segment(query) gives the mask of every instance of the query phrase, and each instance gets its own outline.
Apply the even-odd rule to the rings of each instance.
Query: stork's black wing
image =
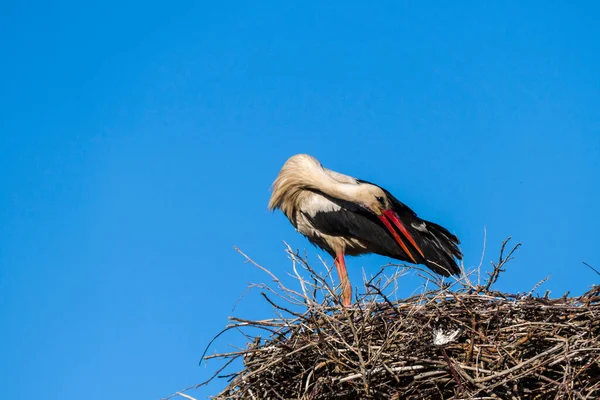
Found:
[[[335,211],[325,211],[317,212],[314,216],[307,213],[303,214],[317,230],[325,234],[333,236],[340,236],[359,239],[368,246],[368,252],[374,253],[404,261],[410,261],[409,257],[404,252],[395,241],[393,237],[376,216],[351,203],[325,196],[331,201],[339,205],[341,208]],[[366,252],[356,249],[347,249],[347,255],[356,255]]]
[[[386,195],[391,203],[393,209],[423,252],[426,258],[416,255],[418,262],[426,265],[436,273],[446,276],[460,274],[460,269],[457,264],[455,258],[462,261],[462,253],[458,247],[460,240],[445,228],[435,223],[419,218],[415,212],[405,204],[400,201],[387,190],[370,182],[364,181],[359,182],[366,183],[379,187]]]

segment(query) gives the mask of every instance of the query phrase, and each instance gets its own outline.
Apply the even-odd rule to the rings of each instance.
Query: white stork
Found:
[[[447,277],[461,274],[455,259],[462,260],[462,254],[458,247],[460,240],[442,226],[419,218],[412,210],[386,190],[374,184],[324,168],[318,160],[308,154],[299,154],[291,157],[284,164],[272,186],[272,194],[268,206],[270,210],[281,209],[299,233],[307,237],[310,242],[328,252],[334,259],[341,284],[343,305],[350,307],[352,292],[345,264],[344,255],[355,256],[368,253],[373,253],[416,264],[423,264],[436,273]]]

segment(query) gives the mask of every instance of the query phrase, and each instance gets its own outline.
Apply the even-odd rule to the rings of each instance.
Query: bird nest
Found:
[[[247,348],[229,353],[208,355],[204,359],[220,359],[229,363],[237,359],[243,360],[243,369],[227,376],[221,368],[215,375],[229,379],[227,387],[214,399],[549,399],[600,399],[600,287],[596,286],[582,296],[554,298],[533,295],[535,288],[530,293],[516,294],[499,293],[491,288],[518,245],[505,257],[505,241],[499,260],[484,284],[473,284],[467,276],[448,285],[442,283],[417,295],[401,300],[392,300],[389,293],[398,275],[386,278],[381,274],[365,282],[366,293],[359,295],[351,309],[342,306],[330,281],[316,273],[303,258],[288,249],[300,287],[298,291],[290,289],[266,269],[276,284],[274,288],[262,284],[264,298],[275,309],[278,316],[272,319],[250,321],[232,317],[232,324],[225,330],[256,328],[265,333],[249,336]],[[298,269],[310,273],[310,279],[301,278]]]

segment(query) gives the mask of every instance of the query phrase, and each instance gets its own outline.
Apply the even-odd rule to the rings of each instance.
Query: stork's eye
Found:
[[[384,197],[380,196],[377,196],[376,198],[378,202],[382,205],[384,205]]]

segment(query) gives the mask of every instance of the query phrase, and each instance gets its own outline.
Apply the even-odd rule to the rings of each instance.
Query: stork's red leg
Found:
[[[342,289],[342,299],[344,307],[350,307],[351,305],[352,289],[349,280],[346,268],[343,251],[336,254],[335,262]]]

